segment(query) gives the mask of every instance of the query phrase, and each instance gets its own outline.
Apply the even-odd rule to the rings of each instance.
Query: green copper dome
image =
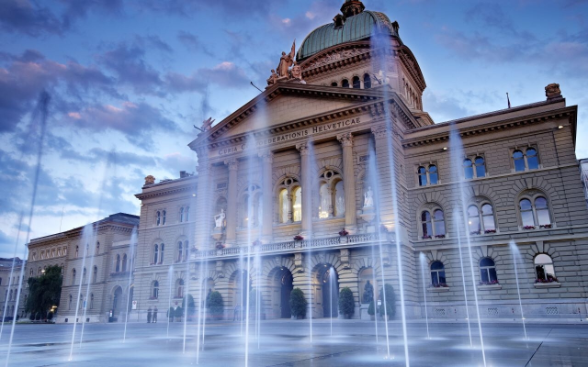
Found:
[[[365,10],[358,14],[346,17],[340,14],[336,16],[333,23],[324,25],[314,30],[306,37],[298,51],[297,60],[303,60],[321,51],[336,45],[370,38],[373,31],[381,32],[398,37],[398,28],[390,22],[390,19],[383,13]]]

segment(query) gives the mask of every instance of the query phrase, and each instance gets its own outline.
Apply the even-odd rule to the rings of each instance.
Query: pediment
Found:
[[[271,87],[267,90],[216,125],[209,131],[201,134],[194,143],[201,142],[205,139],[210,142],[242,135],[254,131],[271,128],[282,125],[290,121],[295,121],[350,108],[372,102],[382,98],[381,93],[376,90],[366,90],[310,85],[285,83]]]

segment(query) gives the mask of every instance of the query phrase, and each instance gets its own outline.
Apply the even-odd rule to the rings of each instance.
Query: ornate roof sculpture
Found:
[[[342,14],[338,14],[334,17],[333,22],[322,26],[316,29],[309,34],[303,42],[297,54],[297,60],[301,61],[323,50],[340,44],[362,40],[370,38],[374,30],[400,39],[398,32],[398,25],[396,22],[392,23],[388,17],[383,13],[372,11],[365,11],[365,7],[361,1],[351,0],[347,0],[341,8]]]

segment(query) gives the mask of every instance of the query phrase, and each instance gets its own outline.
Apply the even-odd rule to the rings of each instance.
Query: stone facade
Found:
[[[62,267],[63,281],[60,304],[55,321],[61,323],[73,322],[75,318],[79,322],[108,322],[109,311],[113,310],[113,317],[121,321],[126,315],[129,291],[132,293],[132,261],[137,244],[136,237],[132,238],[133,229],[139,225],[139,217],[133,215],[118,213],[86,226],[49,236],[34,239],[28,244],[29,253],[25,271],[25,279],[39,276],[47,266],[58,265]],[[131,246],[131,241],[135,243],[134,249]]]
[[[19,278],[21,274],[22,266],[22,260],[18,258],[10,259],[0,258],[0,317],[4,317],[8,319],[12,319],[17,306],[18,308],[17,316],[21,318],[24,314],[24,307],[21,301],[18,306],[16,301],[18,296]],[[21,291],[21,300],[24,299],[24,295]]]
[[[137,265],[136,292],[141,312],[157,306],[160,311],[179,299],[177,289],[180,279],[199,305],[210,290],[220,291],[225,303],[225,317],[232,319],[243,304],[249,276],[252,288],[261,288],[265,318],[287,317],[287,294],[292,287],[300,287],[311,304],[313,317],[329,316],[330,272],[336,272],[335,288],[350,287],[357,303],[354,317],[366,317],[367,306],[360,303],[368,279],[378,294],[383,282],[392,284],[400,301],[400,265],[407,317],[421,318],[426,310],[431,319],[462,319],[477,312],[472,305],[475,292],[480,300],[480,317],[509,319],[520,313],[513,259],[508,243],[515,241],[521,253],[519,268],[520,291],[527,317],[586,317],[586,284],[582,280],[588,260],[588,213],[575,155],[576,106],[567,107],[564,98],[550,88],[545,101],[435,125],[423,109],[422,94],[427,84],[412,51],[397,36],[397,23],[387,44],[378,49],[367,39],[335,45],[299,61],[306,85],[295,80],[274,82],[266,91],[222,121],[201,133],[190,145],[200,159],[196,176],[156,184],[148,180],[138,198],[142,201],[139,255]],[[464,155],[459,164],[472,161],[472,174],[460,167],[458,177],[452,172],[449,136],[454,125],[463,141]],[[465,224],[458,235],[454,214],[461,207],[477,207],[478,229]],[[538,273],[536,261],[539,254],[549,255],[556,273]],[[435,261],[443,262],[444,281],[433,283],[431,267]],[[188,262],[176,262],[179,243],[191,245]],[[180,208],[190,205],[190,221],[183,223],[176,218]],[[155,261],[154,245],[166,244],[164,259]],[[366,208],[366,194],[374,191],[375,209]],[[166,210],[168,223],[157,225],[157,213]],[[537,200],[529,212],[521,200]],[[444,211],[442,220],[434,219],[436,209]],[[426,210],[433,218],[428,222],[422,218]],[[465,195],[462,203],[460,182],[464,182]],[[466,295],[471,309],[466,310]]]

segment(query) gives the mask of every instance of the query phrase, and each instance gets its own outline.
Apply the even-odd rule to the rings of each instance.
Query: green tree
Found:
[[[381,300],[381,304],[379,310],[381,316],[387,315],[389,319],[393,319],[395,315],[396,311],[396,300],[393,286],[389,284],[385,284],[384,288],[380,289],[380,295],[379,299]],[[385,291],[385,300],[384,297],[384,289]]]
[[[299,318],[305,318],[307,310],[308,303],[304,296],[303,291],[299,288],[294,288],[290,295],[290,300],[291,313],[294,317]]]
[[[38,277],[33,277],[28,279],[29,293],[25,307],[25,311],[34,314],[38,314],[42,315],[42,318],[47,318],[47,314],[53,306],[59,306],[59,304],[61,293],[62,281],[63,279],[60,266],[55,265],[47,267],[42,275]]]
[[[213,291],[209,293],[209,294],[206,300],[206,307],[210,316],[217,319],[222,319],[223,314],[224,310],[224,304],[222,296],[218,291]]]
[[[349,318],[354,314],[355,308],[355,303],[352,291],[349,287],[345,287],[341,289],[339,297],[339,313],[343,315],[347,318]]]
[[[195,312],[195,304],[194,299],[192,295],[188,294],[189,295],[183,297],[182,304],[182,308],[185,309],[187,308],[187,315],[189,318],[193,316]],[[186,304],[187,301],[187,305]]]

